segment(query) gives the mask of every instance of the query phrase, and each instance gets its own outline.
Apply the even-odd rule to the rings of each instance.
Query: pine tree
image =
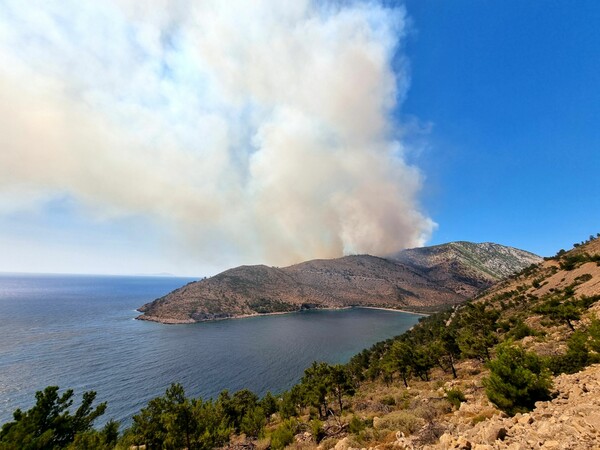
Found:
[[[543,365],[541,360],[535,353],[527,352],[520,347],[514,345],[510,342],[505,342],[497,347],[497,358],[488,363],[490,370],[490,376],[483,381],[488,399],[502,410],[511,415],[533,409],[536,401],[546,400],[550,398],[550,390],[552,383],[549,371]]]

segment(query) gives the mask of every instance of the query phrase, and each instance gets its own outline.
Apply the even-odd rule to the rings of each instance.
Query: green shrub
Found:
[[[79,433],[75,435],[74,440],[67,448],[69,450],[113,450],[117,444],[119,433],[119,423],[111,419],[105,425],[100,431],[93,429],[83,433]]]
[[[335,447],[335,446],[339,440],[339,438],[334,437],[330,437],[325,439],[321,442],[319,447],[323,449],[324,450],[329,450]]]
[[[325,434],[323,427],[323,422],[317,419],[315,419],[311,421],[311,432],[314,438],[316,443],[318,443],[324,438]]]
[[[589,346],[595,353],[600,353],[600,320],[594,318],[588,328],[588,332],[590,336]]]
[[[292,390],[284,392],[281,398],[281,401],[279,405],[279,413],[284,419],[288,419],[297,415],[296,402],[295,393],[293,388]]]
[[[586,273],[575,278],[575,282],[576,282],[579,284],[586,282],[592,279],[593,278],[591,274],[587,273]]]
[[[240,431],[248,436],[256,438],[260,436],[263,430],[266,423],[266,418],[264,410],[260,407],[256,407],[246,413],[242,419],[240,426]]]
[[[548,365],[550,369],[554,374],[567,373],[571,374],[579,371],[589,365],[599,361],[599,356],[589,351],[594,349],[597,341],[593,337],[595,323],[586,331],[579,330],[573,333],[567,342],[567,352],[563,355],[556,356],[549,359]]]
[[[523,339],[524,337],[537,335],[536,331],[523,322],[524,321],[519,320],[512,328],[508,333],[508,337],[518,340]]]
[[[263,409],[266,416],[269,417],[278,411],[278,402],[276,397],[268,391],[263,398],[259,401],[259,406]]]
[[[541,360],[535,353],[527,352],[520,347],[512,345],[509,341],[498,346],[497,357],[488,363],[490,370],[490,376],[484,380],[485,391],[490,401],[500,409],[511,415],[533,409],[535,401],[548,400],[552,383],[549,371],[543,365]]]
[[[587,262],[595,260],[587,253],[579,253],[581,254],[571,255],[567,256],[562,259],[559,264],[561,269],[564,270],[570,271],[574,269]]]
[[[394,397],[392,396],[385,396],[381,401],[382,404],[389,406],[394,406],[396,405],[396,401]]]
[[[365,427],[365,423],[361,419],[354,415],[349,423],[349,429],[350,433],[355,434],[359,434]]]
[[[461,403],[466,401],[466,398],[464,394],[461,390],[457,388],[453,388],[453,389],[448,390],[446,394],[446,398],[456,409],[460,408]]]
[[[271,448],[275,450],[281,450],[294,441],[294,435],[297,428],[296,422],[292,420],[286,420],[276,429],[273,432],[271,436]]]
[[[566,300],[562,302],[560,297],[553,296],[540,305],[535,308],[534,312],[545,316],[555,323],[565,323],[573,332],[575,328],[572,322],[580,320],[582,311],[584,307],[579,301]]]

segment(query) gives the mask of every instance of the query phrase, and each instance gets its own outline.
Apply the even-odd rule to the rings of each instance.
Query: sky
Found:
[[[0,3],[0,194],[0,272],[211,275],[230,266],[261,263],[282,266],[305,260],[361,253],[385,255],[403,248],[461,240],[502,243],[547,256],[600,231],[600,184],[598,180],[600,132],[600,3],[593,1],[513,1],[437,0],[314,2],[154,0],[143,5],[133,0],[29,2],[6,0]]]

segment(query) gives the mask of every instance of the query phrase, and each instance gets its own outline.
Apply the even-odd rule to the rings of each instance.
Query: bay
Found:
[[[172,382],[182,383],[188,396],[216,397],[223,388],[233,391],[247,387],[261,396],[268,391],[281,392],[297,382],[313,360],[335,363],[347,362],[353,355],[377,342],[402,333],[415,324],[421,316],[397,312],[360,308],[313,311],[184,325],[169,325],[133,320],[139,314],[134,309],[193,280],[189,278],[105,276],[0,274],[0,424],[11,420],[14,409],[32,407],[35,392],[49,385],[73,388],[78,395],[87,390],[96,390],[98,401],[108,401],[108,409],[102,421],[113,418],[126,424],[151,399],[162,394]]]

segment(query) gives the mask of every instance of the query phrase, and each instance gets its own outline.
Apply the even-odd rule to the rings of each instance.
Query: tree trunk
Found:
[[[450,359],[450,365],[452,372],[454,380],[455,379],[457,378],[457,373],[455,368],[453,358],[451,354]]]

